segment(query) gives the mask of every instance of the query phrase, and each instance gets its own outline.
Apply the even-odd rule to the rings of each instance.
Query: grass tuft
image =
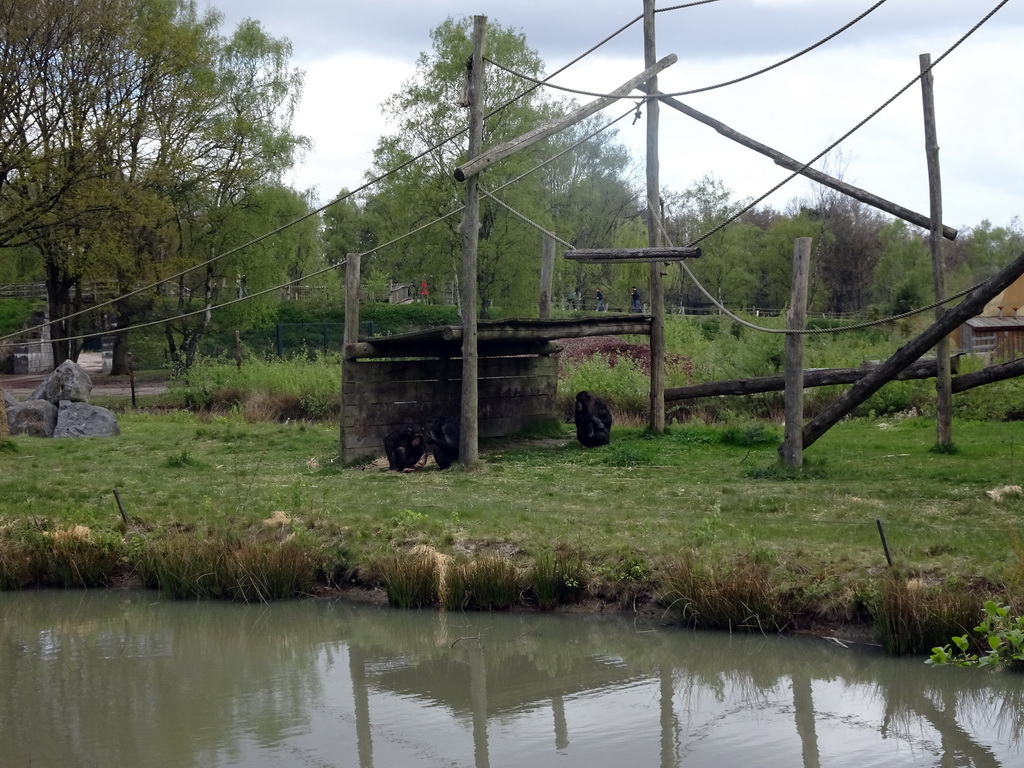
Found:
[[[682,624],[703,629],[725,629],[730,631],[779,632],[788,624],[787,612],[783,602],[774,588],[770,573],[765,566],[748,557],[742,557],[732,562],[725,562],[716,554],[703,561],[692,551],[672,560],[664,569],[661,580],[663,587],[661,601]]]
[[[436,559],[421,550],[414,550],[410,552],[397,552],[382,556],[370,567],[380,580],[391,605],[406,609],[427,607],[437,603],[439,596],[439,577]]]
[[[551,610],[559,605],[578,602],[582,598],[587,584],[586,565],[581,551],[575,550],[568,552],[557,552],[547,551],[540,554],[526,576],[526,582],[529,586],[529,592],[542,610]]]
[[[875,625],[888,652],[897,656],[929,653],[933,647],[944,645],[952,635],[968,634],[977,622],[977,597],[953,584],[929,585],[922,580],[894,570],[887,573],[882,582],[878,596],[871,607]]]
[[[320,547],[309,538],[289,534],[281,538],[275,534],[255,532],[240,537],[222,533],[204,534],[197,531],[183,531],[146,539],[134,547],[135,567],[146,586],[159,589],[169,597],[177,599],[227,599],[248,602],[263,602],[309,594],[323,565]]]

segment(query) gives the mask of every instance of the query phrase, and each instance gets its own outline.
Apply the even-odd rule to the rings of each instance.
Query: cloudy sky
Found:
[[[641,14],[641,0],[210,0],[225,15],[225,33],[245,17],[259,20],[269,34],[291,40],[294,65],[306,71],[306,86],[294,128],[312,139],[314,147],[290,182],[300,189],[314,188],[322,202],[362,183],[378,139],[393,129],[381,114],[380,104],[414,74],[416,57],[430,48],[429,32],[447,17],[486,15],[489,21],[522,32],[552,73]],[[1002,1],[998,0],[887,0],[861,21],[810,54],[740,84],[680,99],[752,138],[802,161],[812,158],[875,110],[919,73],[919,53],[936,60]],[[933,69],[945,223],[958,228],[975,226],[985,219],[1004,226],[1024,211],[1024,0],[1008,0],[990,19]],[[658,78],[662,92],[677,92],[733,80],[782,60],[832,34],[875,4],[873,0],[720,0],[708,4],[657,13],[657,55],[677,54],[679,61]],[[924,145],[921,88],[917,83],[846,141],[829,165],[847,181],[907,208],[928,215],[928,182]],[[662,188],[679,192],[709,173],[722,180],[739,197],[759,197],[790,173],[676,111],[663,107],[660,134]],[[642,25],[637,23],[553,81],[580,90],[607,92],[643,70]],[[633,150],[642,179],[644,123],[620,122],[618,139]],[[765,202],[778,208],[812,194],[811,184],[797,177]],[[623,101],[604,113],[615,118],[629,107]],[[657,0],[658,9],[678,5],[672,0]]]

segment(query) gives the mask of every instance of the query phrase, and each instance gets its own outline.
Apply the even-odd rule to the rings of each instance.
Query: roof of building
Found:
[[[966,321],[966,325],[976,329],[1005,330],[1024,329],[1024,317],[991,317],[977,316]]]

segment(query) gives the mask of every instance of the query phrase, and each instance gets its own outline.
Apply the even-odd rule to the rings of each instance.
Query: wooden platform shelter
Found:
[[[461,407],[463,365],[462,354],[463,330],[461,326],[446,326],[412,333],[382,337],[360,337],[357,342],[346,344],[342,369],[341,457],[345,464],[362,458],[383,455],[383,437],[398,425],[414,422],[426,427],[439,415],[458,417]],[[651,318],[631,315],[573,320],[530,320],[478,323],[478,395],[479,435],[486,438],[511,434],[558,417],[556,406],[558,355],[561,349],[554,339],[624,334],[650,335]]]

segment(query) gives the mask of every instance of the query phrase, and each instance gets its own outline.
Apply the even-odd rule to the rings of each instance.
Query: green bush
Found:
[[[285,361],[274,358],[246,360],[241,367],[232,362],[201,359],[173,383],[176,391],[180,392],[190,406],[205,409],[215,408],[219,405],[239,405],[264,393],[273,393],[278,396],[290,395],[300,404],[303,417],[316,420],[326,418],[337,409],[341,384],[341,363],[336,355],[315,355],[311,358],[298,357]]]

